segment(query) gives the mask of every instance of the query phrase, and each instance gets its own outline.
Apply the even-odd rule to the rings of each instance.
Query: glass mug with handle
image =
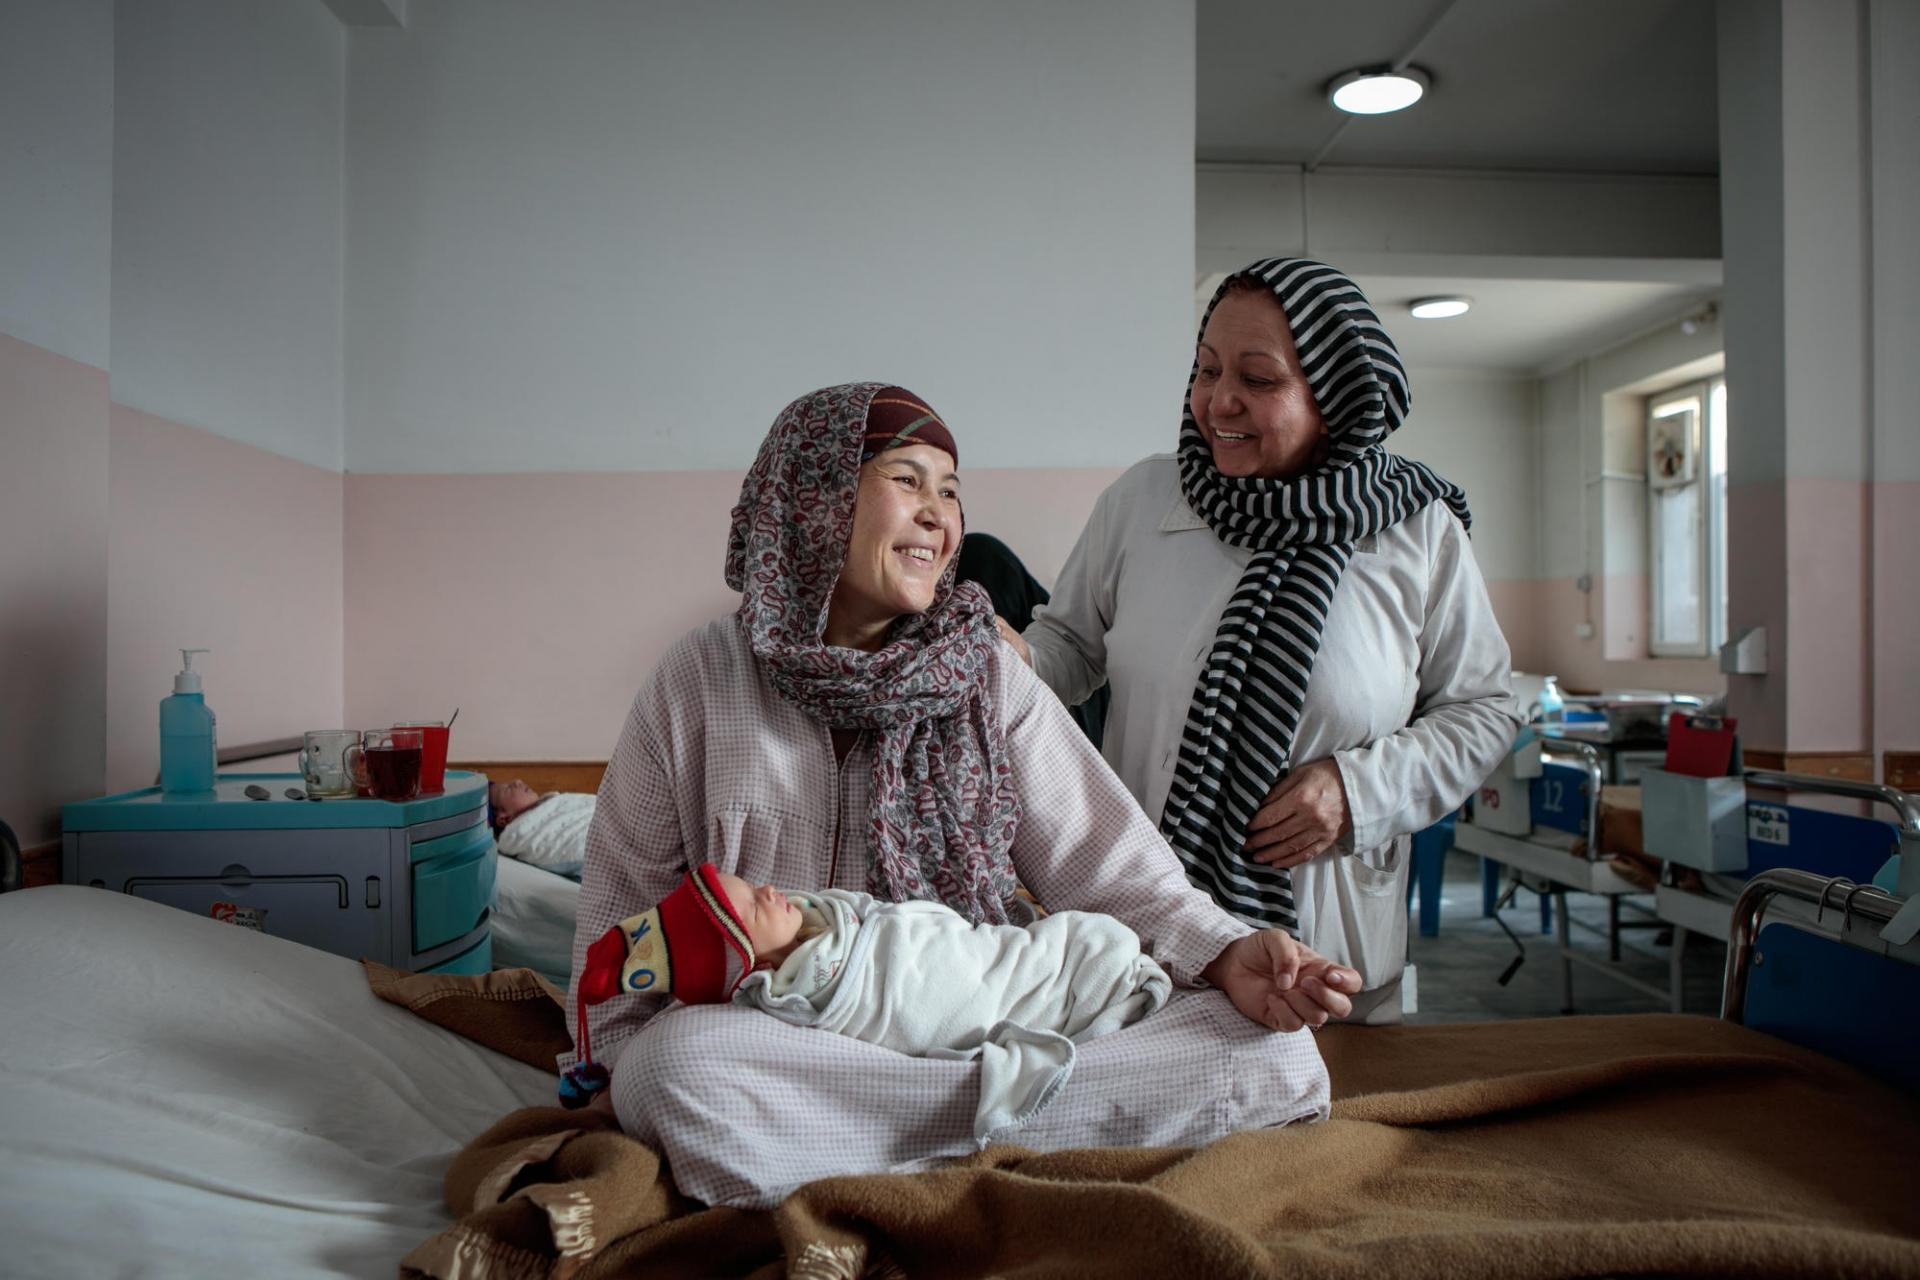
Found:
[[[306,731],[298,761],[308,798],[325,799],[351,797],[356,791],[345,757],[347,750],[361,743],[362,733],[352,730]]]
[[[354,781],[376,798],[391,801],[407,801],[418,795],[423,751],[423,737],[418,729],[391,728],[365,730],[360,745],[349,747],[345,755],[347,767]]]

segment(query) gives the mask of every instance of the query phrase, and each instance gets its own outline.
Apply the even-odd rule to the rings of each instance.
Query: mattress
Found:
[[[482,1047],[373,997],[358,962],[128,896],[80,886],[52,886],[0,896],[0,1228],[7,1274],[393,1276],[400,1256],[451,1221],[442,1203],[442,1178],[451,1155],[509,1110],[551,1103],[553,1076]]]
[[[568,986],[580,884],[576,881],[502,854],[497,859],[496,900],[493,917],[493,963],[496,968],[528,967],[566,991]]]

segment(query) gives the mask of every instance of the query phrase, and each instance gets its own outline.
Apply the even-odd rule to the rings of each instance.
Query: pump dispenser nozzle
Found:
[[[174,693],[198,693],[202,691],[201,674],[192,669],[192,655],[197,654],[205,654],[211,651],[206,648],[183,648],[181,652],[183,657],[183,669],[176,675],[174,683]]]

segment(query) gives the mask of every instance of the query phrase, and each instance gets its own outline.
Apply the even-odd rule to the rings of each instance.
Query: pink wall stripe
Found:
[[[1920,751],[1920,589],[1916,589],[1915,561],[1920,558],[1920,481],[1878,483],[1873,486],[1873,632],[1874,752],[1878,762],[1887,750]]]
[[[1873,709],[1872,629],[1870,607],[1871,485],[1859,481],[1798,477],[1785,481],[1787,544],[1787,740],[1796,751],[1865,751],[1871,748]]]
[[[635,692],[666,648],[687,630],[736,606],[722,579],[725,539],[741,473],[686,472],[449,476],[346,476],[346,707],[351,726],[367,727],[415,716],[442,718],[461,708],[451,751],[467,758],[602,759],[610,752]],[[1074,543],[1099,492],[1119,474],[1118,469],[1050,470],[983,469],[962,473],[969,528],[992,533],[1017,549],[1037,577],[1049,584]]]
[[[153,784],[158,765],[157,703],[171,692],[181,646],[209,646],[204,683],[221,744],[237,745],[340,724],[343,703],[342,584],[342,475],[115,404],[112,409],[110,476],[112,505],[107,660],[107,785],[111,791]]]
[[[104,778],[106,702],[109,392],[106,372],[8,336],[0,335],[0,545],[0,723],[0,813],[27,847],[56,837],[60,804],[98,793]]]

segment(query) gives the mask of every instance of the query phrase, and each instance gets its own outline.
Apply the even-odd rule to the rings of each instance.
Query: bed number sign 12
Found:
[[[1790,845],[1790,819],[1788,810],[1783,807],[1756,803],[1748,805],[1748,836],[1753,841],[1780,846]]]

